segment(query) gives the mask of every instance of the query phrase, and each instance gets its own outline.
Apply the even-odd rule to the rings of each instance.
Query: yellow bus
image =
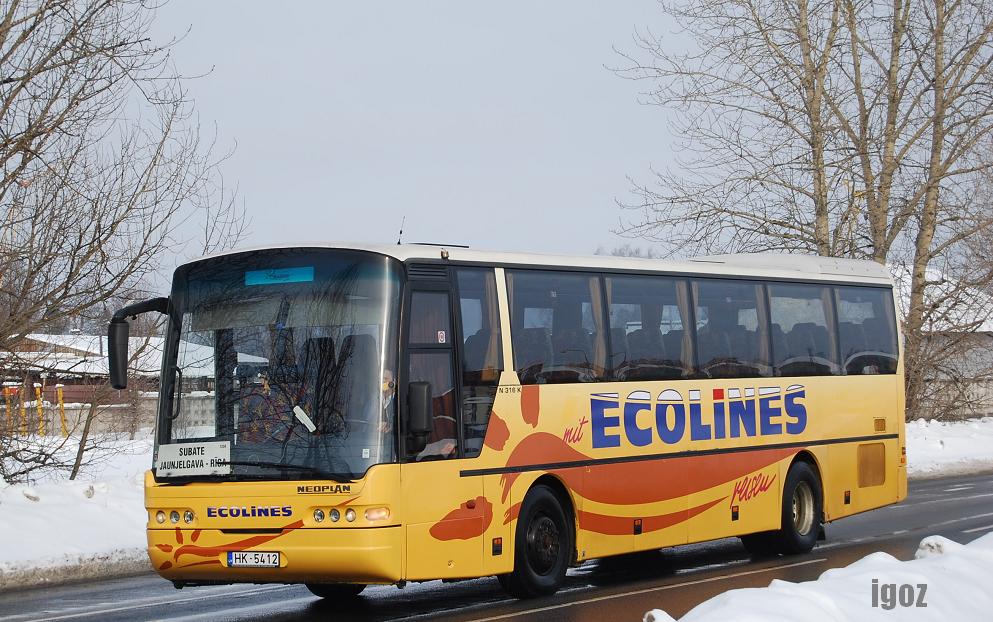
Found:
[[[240,582],[305,583],[318,597],[353,598],[367,585],[496,575],[512,596],[533,597],[557,591],[569,567],[597,558],[735,536],[755,555],[809,552],[829,521],[900,501],[906,496],[903,371],[891,279],[876,263],[805,256],[729,255],[681,261],[483,252],[459,247],[312,245],[231,252],[195,261],[176,269],[170,295],[122,308],[109,325],[112,385],[124,387],[128,317],[153,310],[168,315],[153,466],[145,478],[148,550],[155,571],[178,586]]]

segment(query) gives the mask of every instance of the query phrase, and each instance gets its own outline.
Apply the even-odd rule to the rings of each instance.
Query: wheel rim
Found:
[[[546,515],[540,514],[531,521],[527,534],[527,553],[529,562],[533,570],[540,575],[548,574],[554,567],[558,558],[560,546],[560,531],[554,521]]]
[[[793,525],[796,532],[801,535],[805,535],[809,533],[813,527],[814,517],[814,506],[813,493],[810,485],[806,482],[800,482],[794,490],[792,500]]]

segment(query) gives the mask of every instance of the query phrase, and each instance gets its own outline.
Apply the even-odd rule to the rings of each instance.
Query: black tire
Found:
[[[307,583],[306,587],[316,596],[327,599],[332,599],[340,601],[348,601],[355,598],[365,589],[366,585],[362,584],[355,584],[337,583],[323,584]]]
[[[505,590],[514,597],[524,599],[553,594],[561,587],[574,550],[574,538],[573,527],[556,494],[548,486],[538,485],[529,491],[523,503],[516,528],[514,572],[497,577]]]
[[[740,539],[747,552],[754,558],[763,558],[773,556],[777,553],[772,539],[776,532],[762,532],[740,536]]]
[[[781,526],[779,530],[771,533],[771,545],[775,552],[789,555],[806,553],[812,550],[817,541],[823,517],[822,510],[822,487],[816,472],[807,462],[799,461],[792,465],[787,475],[783,491]]]

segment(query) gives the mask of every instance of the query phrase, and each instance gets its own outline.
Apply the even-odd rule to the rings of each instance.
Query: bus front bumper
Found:
[[[154,568],[163,578],[178,582],[266,583],[335,582],[368,583],[395,583],[402,578],[403,535],[401,525],[373,528],[302,528],[260,532],[183,529],[147,529],[149,557]],[[279,567],[257,568],[229,566],[229,552],[279,552]]]

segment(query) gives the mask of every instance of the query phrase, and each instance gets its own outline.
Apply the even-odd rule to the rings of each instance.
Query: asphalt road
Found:
[[[348,608],[313,597],[303,586],[240,585],[177,589],[154,575],[0,593],[0,622],[22,622],[41,620],[111,621],[116,620],[264,620],[285,621],[316,620],[409,620],[475,622],[510,620],[533,622],[613,620],[639,621],[647,610],[660,607],[677,618],[702,601],[733,588],[767,586],[774,578],[797,582],[814,579],[827,569],[846,565],[874,551],[885,551],[901,559],[911,559],[921,538],[935,533],[963,543],[993,531],[993,473],[910,482],[909,496],[903,503],[832,523],[827,528],[828,539],[807,555],[752,561],[736,538],[633,556],[590,562],[570,571],[565,587],[552,597],[520,602],[505,596],[494,578],[450,583],[433,582],[409,585],[403,591],[394,587],[368,587],[356,607]]]

